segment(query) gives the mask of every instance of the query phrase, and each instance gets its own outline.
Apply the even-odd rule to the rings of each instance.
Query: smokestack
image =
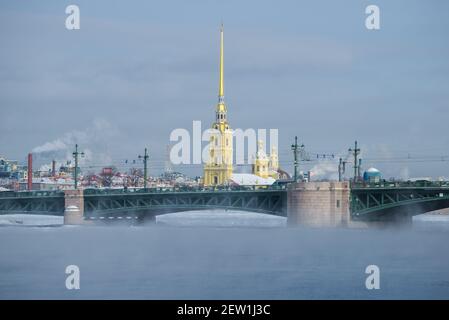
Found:
[[[32,163],[32,153],[29,153],[28,156],[28,171],[27,190],[31,191],[32,189],[32,180],[33,176]]]
[[[56,161],[54,160],[52,160],[52,177],[55,177],[56,173]]]

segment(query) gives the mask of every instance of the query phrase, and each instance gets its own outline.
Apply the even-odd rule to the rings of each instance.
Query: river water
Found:
[[[436,222],[431,219],[418,219],[412,228],[398,229],[327,229],[286,227],[282,220],[260,220],[253,216],[254,224],[238,223],[234,215],[231,226],[222,227],[223,220],[217,224],[176,222],[176,216],[164,220],[165,225],[80,227],[74,226],[37,227],[32,223],[3,217],[3,222],[10,221],[10,226],[0,227],[0,299],[257,299],[449,299],[449,220],[445,216]],[[365,286],[365,267],[375,264],[380,269],[380,290],[368,290]],[[68,265],[77,265],[80,271],[80,290],[68,290],[65,285],[66,278],[65,269]],[[194,215],[196,221],[205,221]]]

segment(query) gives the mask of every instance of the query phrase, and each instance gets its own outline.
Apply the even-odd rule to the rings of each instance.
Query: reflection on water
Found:
[[[340,298],[371,299],[426,298],[449,299],[449,253],[447,249],[449,234],[448,230],[421,228],[427,223],[418,220],[419,228],[382,230],[368,229],[323,229],[278,227],[266,228],[241,226],[228,228],[191,226],[187,228],[167,225],[82,227],[65,226],[57,227],[0,227],[0,298],[52,298],[73,299],[88,298],[183,299],[333,299]],[[78,265],[81,273],[81,290],[70,291],[65,288],[65,267],[72,264]],[[368,291],[365,287],[365,267],[371,264],[379,265],[381,275],[381,289]],[[439,221],[439,226],[449,223]]]

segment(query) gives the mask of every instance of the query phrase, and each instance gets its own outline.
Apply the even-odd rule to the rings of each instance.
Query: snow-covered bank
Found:
[[[421,214],[423,215],[418,215],[413,217],[413,222],[443,222],[449,223],[449,215],[443,215],[425,214]]]
[[[285,227],[287,224],[287,218],[266,214],[262,214],[251,212],[235,211],[212,210],[208,211],[192,211],[173,213],[161,215],[156,217],[156,223],[162,225],[174,226],[203,227]],[[63,216],[16,214],[9,214],[7,215],[0,215],[0,226],[58,226],[63,225]],[[413,226],[419,228],[440,228],[449,230],[449,215],[422,214],[413,217]]]
[[[434,229],[449,230],[449,215],[443,214],[445,215],[435,214],[421,214],[423,215],[418,215],[413,217],[413,227],[419,229]]]
[[[6,215],[0,215],[0,226],[58,226],[63,224],[63,216],[36,215],[20,214],[8,214]]]
[[[219,227],[286,227],[286,218],[267,214],[262,214],[251,212],[233,211],[211,210],[209,211],[195,211],[181,212],[161,215],[156,217],[156,223],[173,226],[196,226]]]

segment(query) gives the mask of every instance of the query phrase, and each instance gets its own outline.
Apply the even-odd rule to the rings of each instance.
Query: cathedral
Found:
[[[276,148],[273,146],[270,155],[266,155],[264,145],[262,140],[258,140],[258,145],[257,152],[254,160],[253,169],[253,174],[263,178],[267,178],[270,177],[274,179],[279,179],[279,164],[277,152]]]
[[[252,168],[252,174],[239,174],[233,173],[233,132],[227,120],[227,108],[224,98],[224,53],[223,26],[221,26],[220,33],[220,49],[219,72],[219,84],[218,101],[215,113],[215,121],[212,125],[209,141],[208,159],[204,167],[204,172],[203,185],[208,186],[226,185],[230,183],[245,184],[272,184],[275,180],[279,178],[279,162],[276,148],[273,147],[269,156],[265,152],[263,142],[259,140],[257,149]],[[245,183],[245,181],[253,181],[250,183]]]
[[[224,68],[223,41],[223,26],[221,26],[220,35],[220,52],[219,87],[218,102],[216,108],[216,112],[215,121],[212,126],[209,143],[209,155],[208,160],[204,168],[204,185],[207,186],[222,185],[227,183],[231,177],[233,172],[233,133],[227,120],[227,108],[224,99],[224,76],[223,72]]]

